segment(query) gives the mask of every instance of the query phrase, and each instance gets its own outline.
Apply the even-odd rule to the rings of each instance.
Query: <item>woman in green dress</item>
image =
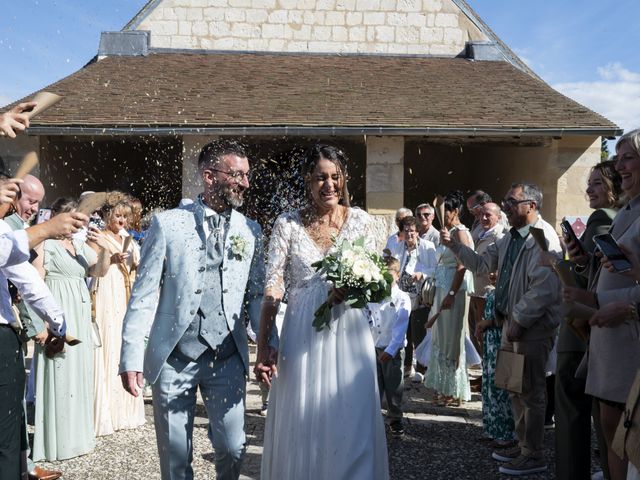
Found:
[[[473,291],[473,277],[458,260],[450,249],[440,245],[437,250],[439,257],[435,273],[436,283],[436,294],[430,320],[427,325],[428,329],[434,325],[431,354],[425,382],[426,387],[435,389],[438,403],[443,406],[456,405],[471,398],[470,385],[466,367],[465,338],[469,332],[467,319],[469,303],[468,291]],[[465,200],[461,191],[452,191],[445,196],[445,226],[455,240],[473,249],[473,242],[470,232],[461,222],[459,217]]]
[[[64,351],[50,359],[46,356],[43,348],[36,344],[35,355],[37,364],[36,373],[36,395],[33,452],[33,461],[51,461],[67,459],[92,452],[95,444],[93,421],[93,352],[95,345],[93,330],[91,323],[91,301],[85,278],[90,274],[99,276],[106,260],[102,254],[97,254],[81,239],[46,240],[41,246],[34,264],[44,278],[45,282],[65,313],[67,324],[67,334],[80,340],[78,345],[65,347]],[[73,200],[62,198],[52,204],[52,215],[73,210],[77,204]],[[88,234],[91,239],[97,234],[91,229]]]

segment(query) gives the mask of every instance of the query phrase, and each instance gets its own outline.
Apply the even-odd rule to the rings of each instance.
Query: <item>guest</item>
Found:
[[[418,233],[421,239],[428,240],[432,242],[436,248],[439,244],[440,238],[439,231],[432,225],[435,214],[434,208],[429,203],[424,203],[415,208],[415,213],[418,224]]]
[[[423,240],[418,236],[416,217],[408,216],[402,219],[400,223],[400,230],[403,234],[404,240],[400,242],[393,256],[401,262],[399,286],[401,290],[409,294],[411,301],[411,313],[409,325],[407,332],[407,345],[405,349],[405,375],[410,377],[417,382],[421,382],[426,368],[418,364],[413,369],[413,351],[422,341],[426,335],[425,326],[431,306],[421,305],[420,300],[421,286],[425,279],[433,276],[436,264],[436,252],[433,243],[427,240]]]
[[[407,294],[398,288],[397,283],[400,276],[400,262],[392,257],[386,257],[385,262],[394,280],[390,297],[379,304],[369,304],[373,324],[371,329],[373,335],[376,352],[377,376],[381,403],[384,396],[387,401],[387,417],[392,435],[398,438],[404,434],[402,403],[404,387],[404,351],[403,347],[406,343],[406,331],[408,326],[411,307],[411,300]]]
[[[145,423],[143,398],[130,396],[122,387],[118,375],[122,337],[123,320],[131,290],[132,283],[139,260],[139,250],[134,241],[130,243],[127,250],[123,252],[128,217],[131,212],[130,204],[126,203],[126,197],[121,192],[111,192],[102,213],[106,226],[104,231],[107,248],[110,258],[110,266],[105,276],[96,280],[92,288],[95,289],[95,320],[100,332],[102,348],[95,350],[95,428],[96,436],[108,435],[120,429],[134,428]],[[97,250],[97,246],[92,243],[92,247]]]
[[[490,202],[479,208],[481,232],[475,245],[475,250],[480,256],[492,245],[498,240],[504,236],[504,229],[500,223],[501,213],[500,207],[496,204]],[[487,286],[490,286],[490,275],[495,275],[495,271],[488,274],[474,274],[474,290],[470,293],[469,322],[470,331],[475,332],[477,324],[481,321],[485,313],[485,299]],[[477,349],[482,352],[482,339],[480,338],[473,344]]]
[[[404,241],[404,234],[402,231],[400,224],[401,221],[404,217],[411,216],[412,211],[407,208],[403,207],[396,211],[395,219],[395,223],[398,229],[396,233],[391,234],[388,238],[385,247],[385,249],[389,250],[394,257],[398,258],[396,252],[400,246],[400,242]]]
[[[476,190],[466,199],[466,205],[468,210],[473,216],[474,220],[471,229],[471,234],[474,244],[478,243],[479,238],[483,231],[482,224],[482,214],[484,205],[492,201],[491,196],[482,190]]]
[[[629,306],[629,315],[613,317],[609,316],[606,321],[600,321],[597,313],[593,321],[597,326],[591,329],[589,344],[588,369],[586,383],[586,393],[598,399],[600,408],[600,421],[608,448],[608,464],[611,480],[623,480],[626,476],[628,462],[618,457],[610,447],[635,375],[640,366],[640,343],[638,339],[638,322],[630,315],[632,311]],[[636,253],[640,251],[640,159],[640,129],[623,134],[616,145],[616,169],[622,178],[621,187],[628,201],[627,206],[619,211],[613,221],[610,232],[617,242],[629,251]],[[622,301],[630,304],[640,301],[640,295],[635,281],[630,277],[613,272],[605,268],[597,268],[599,263],[592,263],[590,277],[595,285],[595,292],[566,288],[564,292],[565,301],[576,301],[598,307],[605,307]],[[579,255],[576,246],[571,242],[568,246],[571,259],[578,264],[588,266],[588,256]]]
[[[131,219],[128,230],[128,234],[140,245],[144,238],[145,232],[142,227],[142,202],[137,198],[132,196],[129,198],[129,202],[131,209]]]
[[[15,230],[28,227],[30,223],[38,213],[40,204],[44,198],[45,192],[43,184],[34,175],[26,175],[20,188],[20,191],[14,203],[14,213],[4,219]]]
[[[483,342],[482,383],[482,401],[483,429],[486,436],[493,440],[492,447],[497,448],[504,448],[513,447],[516,443],[514,419],[508,392],[495,386],[494,381],[497,357],[500,348],[502,332],[502,326],[496,319],[494,310],[495,294],[495,288],[492,284],[486,287],[487,291],[483,317],[476,327],[475,334],[478,339]],[[493,275],[493,283],[495,283],[495,275]]]
[[[467,292],[473,290],[473,277],[457,259],[450,249],[440,246],[439,251],[440,257],[435,271],[436,285],[435,307],[437,311],[431,313],[432,317],[427,326],[432,327],[435,314],[439,314],[434,328],[430,360],[425,382],[426,386],[436,391],[436,400],[441,406],[455,405],[459,406],[461,402],[470,400],[471,396],[469,380],[466,367],[465,346],[465,338],[468,333],[467,318],[469,299]],[[444,231],[448,231],[449,237],[472,249],[474,244],[469,231],[461,222],[460,218],[464,203],[464,197],[461,191],[451,191],[444,198],[445,213],[444,218]]]
[[[85,280],[90,271],[98,276],[108,268],[109,258],[102,249],[99,265],[96,253],[84,243],[69,239],[56,240],[46,240],[40,247],[34,263],[53,295],[67,315],[67,333],[82,341],[78,345],[66,348],[65,353],[51,358],[47,357],[43,347],[37,344],[34,355],[37,359],[36,390],[38,396],[35,408],[33,451],[33,461],[54,461],[71,458],[91,452],[95,445],[93,421],[93,383],[94,379],[93,364],[94,345],[92,341],[91,304]],[[75,209],[78,203],[68,198],[59,198],[51,206],[52,216]]]
[[[584,377],[576,379],[576,372],[586,350],[586,343],[574,333],[566,322],[561,322],[557,347],[557,363],[555,385],[556,461],[556,478],[589,478],[591,470],[591,424],[592,404],[594,404],[594,426],[601,432],[600,426],[598,402],[594,402],[590,396],[585,394],[586,382]],[[593,254],[595,249],[594,236],[600,234],[607,233],[618,208],[621,194],[621,177],[615,169],[615,163],[611,161],[604,161],[593,167],[587,182],[586,192],[589,200],[589,207],[595,210],[589,217],[586,228],[581,238],[581,242],[587,253]],[[600,446],[601,463],[608,479],[607,456],[607,448],[605,443]]]
[[[522,393],[510,393],[519,445],[512,448],[493,451],[492,458],[506,463],[498,468],[501,473],[512,475],[526,475],[544,471],[548,468],[544,456],[544,420],[546,400],[545,368],[559,321],[560,283],[554,272],[540,263],[540,251],[530,233],[531,226],[542,229],[550,251],[558,256],[562,254],[558,237],[553,227],[543,220],[540,214],[543,198],[541,190],[533,184],[514,183],[501,204],[512,227],[509,232],[481,255],[459,242],[452,241],[450,233],[444,229],[441,233],[441,243],[449,247],[466,267],[476,273],[498,272],[495,296],[495,316],[507,328],[503,331],[501,349],[525,355]]]

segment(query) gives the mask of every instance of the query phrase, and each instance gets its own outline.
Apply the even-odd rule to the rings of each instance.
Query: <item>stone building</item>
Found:
[[[512,181],[525,179],[542,185],[545,195],[544,214],[549,221],[558,222],[564,215],[588,212],[583,192],[588,169],[599,161],[601,139],[622,133],[615,124],[550,88],[507,47],[463,0],[152,0],[119,32],[103,32],[97,56],[81,70],[43,89],[64,95],[64,100],[37,118],[20,142],[0,141],[0,155],[14,161],[29,147],[41,152],[41,174],[48,185],[48,199],[89,189],[121,188],[138,194],[147,204],[175,205],[181,196],[191,196],[198,191],[196,160],[201,145],[219,136],[241,137],[250,145],[263,174],[257,185],[264,196],[279,190],[270,182],[290,180],[296,157],[308,145],[318,140],[342,146],[351,159],[350,172],[353,203],[383,216],[404,205],[412,207],[450,189],[483,189],[500,199]]]

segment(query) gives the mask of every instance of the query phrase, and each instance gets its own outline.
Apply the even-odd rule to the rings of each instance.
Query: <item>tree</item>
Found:
[[[605,137],[601,137],[601,161],[603,161],[608,160],[610,156],[610,152],[608,146],[608,142],[606,138]]]

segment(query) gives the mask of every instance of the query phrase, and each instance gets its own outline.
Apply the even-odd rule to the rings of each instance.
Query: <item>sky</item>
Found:
[[[494,32],[542,78],[554,88],[612,120],[626,130],[640,127],[640,28],[636,27],[640,14],[640,0],[466,0]],[[0,79],[0,106],[9,103],[60,79],[81,68],[96,54],[101,31],[119,31],[145,4],[147,0],[5,0],[0,17],[0,65],[4,66]],[[632,19],[631,25],[622,21]]]

